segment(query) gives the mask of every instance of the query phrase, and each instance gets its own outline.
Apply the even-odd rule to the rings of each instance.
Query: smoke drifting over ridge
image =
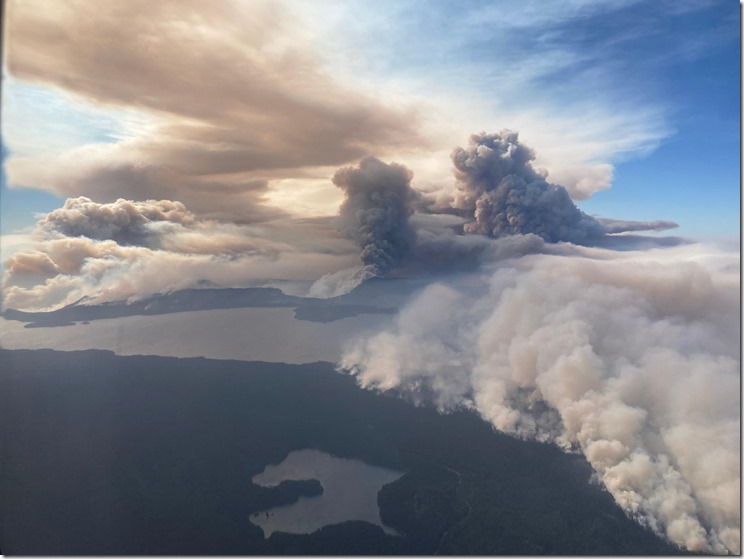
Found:
[[[210,262],[223,267],[227,259],[262,258],[261,269],[268,271],[267,263],[292,257],[308,265],[307,275],[296,268],[288,273],[289,264],[274,266],[277,279],[299,278],[315,281],[309,291],[310,296],[329,297],[346,293],[367,279],[399,273],[470,269],[515,253],[554,252],[549,246],[559,241],[590,245],[606,242],[610,234],[629,231],[660,230],[677,225],[670,222],[630,222],[589,217],[574,206],[563,187],[549,184],[530,164],[535,154],[519,142],[516,132],[473,135],[467,149],[457,148],[452,155],[457,180],[454,194],[446,205],[411,187],[413,173],[404,166],[367,157],[356,167],[339,168],[332,180],[345,194],[338,219],[338,232],[359,246],[362,267],[350,267],[349,246],[325,230],[313,245],[314,263],[295,249],[306,242],[281,231],[266,220],[262,226],[207,219],[188,210],[182,202],[169,200],[121,200],[101,204],[83,196],[66,200],[63,207],[50,213],[37,224],[35,235],[44,244],[35,251],[14,255],[8,262],[3,282],[6,304],[27,307],[35,300],[43,309],[83,297],[98,298],[102,292],[100,281],[114,282],[103,291],[125,297],[136,295],[139,288],[122,276],[124,269],[137,269],[147,276],[148,293],[190,285],[188,277],[162,284],[148,266],[176,255],[186,270],[198,255],[205,260],[196,267],[201,275]],[[226,277],[241,284],[237,263]],[[74,266],[64,255],[64,246],[72,247]],[[253,267],[246,275],[255,279],[260,272]],[[291,230],[300,223],[284,219]],[[75,277],[58,278],[72,270]],[[265,233],[273,230],[278,243]],[[625,244],[632,245],[638,240],[627,238]],[[493,237],[501,238],[501,244],[494,244]],[[327,250],[322,245],[337,245]],[[313,277],[311,270],[321,272]]]
[[[283,220],[279,223],[265,222],[259,225],[246,225],[204,219],[190,212],[182,203],[168,200],[135,201],[120,199],[112,203],[98,203],[84,197],[67,200],[63,207],[49,213],[39,220],[33,233],[32,249],[13,254],[6,259],[2,283],[4,307],[25,310],[51,310],[83,299],[92,304],[196,287],[205,282],[214,287],[239,287],[271,285],[273,280],[300,282],[312,281],[331,270],[349,266],[355,259],[352,243],[334,237],[330,224],[322,220]]]
[[[344,193],[337,230],[361,250],[361,268],[353,244],[332,231],[330,218],[317,230],[285,219],[272,230],[269,223],[251,226],[205,219],[170,200],[127,201],[100,204],[80,196],[38,221],[36,250],[13,255],[7,262],[3,284],[6,307],[41,310],[85,299],[95,303],[190,287],[202,279],[224,287],[259,285],[268,278],[316,280],[309,295],[326,297],[346,293],[368,278],[396,273],[431,277],[432,271],[459,272],[453,286],[432,285],[401,312],[392,328],[360,340],[345,352],[339,366],[355,374],[362,386],[432,397],[441,409],[470,408],[504,432],[554,443],[583,453],[601,481],[627,513],[688,550],[739,553],[739,288],[738,257],[708,253],[698,245],[646,252],[620,252],[590,247],[621,238],[632,249],[635,237],[611,237],[614,233],[669,228],[671,222],[630,222],[591,217],[578,210],[561,186],[549,184],[531,164],[534,153],[519,142],[516,132],[473,135],[469,146],[453,152],[457,188],[449,204],[436,206],[411,187],[412,171],[368,157],[357,166],[340,169],[332,180]]]
[[[469,407],[500,430],[521,437],[550,441],[582,452],[602,482],[626,513],[687,550],[720,553],[740,553],[739,401],[739,280],[737,255],[711,252],[698,245],[655,251],[651,254],[585,249],[585,256],[532,255],[505,261],[494,273],[481,276],[482,290],[434,283],[402,310],[393,327],[361,340],[347,349],[339,367],[356,375],[360,386],[382,390],[396,389],[420,399],[433,397],[440,410]]]
[[[360,228],[367,216],[396,216],[392,219],[374,218],[375,233],[356,237],[362,248],[384,246],[383,238],[395,239],[406,250],[392,251],[379,268],[368,257],[361,271],[329,274],[315,285],[328,296],[346,292],[368,277],[410,267],[432,271],[431,263],[438,259],[463,272],[463,257],[496,269],[491,277],[482,277],[483,290],[432,285],[399,314],[394,328],[360,340],[346,351],[338,366],[356,375],[361,386],[383,390],[399,389],[418,398],[433,397],[440,409],[472,408],[502,432],[552,442],[582,452],[618,504],[631,516],[686,550],[722,553],[739,553],[738,344],[738,275],[684,261],[688,254],[670,252],[677,260],[640,263],[641,253],[622,253],[580,246],[598,245],[616,233],[674,228],[676,223],[624,221],[590,217],[576,207],[562,186],[550,184],[531,164],[535,153],[519,142],[516,132],[472,135],[468,146],[452,152],[457,191],[447,207],[428,204],[429,220],[409,219],[412,204],[427,208],[426,202],[410,194],[410,175],[385,176],[381,162],[367,172],[351,169],[345,172],[358,179],[359,192],[349,193],[341,211],[347,225]],[[461,235],[438,222],[453,212],[463,220]],[[396,195],[365,197],[360,192],[386,192],[392,178]]]

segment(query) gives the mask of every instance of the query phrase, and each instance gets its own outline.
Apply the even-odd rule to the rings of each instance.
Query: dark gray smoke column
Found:
[[[367,157],[361,161],[358,168],[348,167],[337,170],[332,181],[345,192],[345,199],[340,209],[340,230],[343,235],[357,242],[361,248],[361,258],[368,276],[385,275],[400,264],[410,250],[415,240],[415,233],[409,222],[409,216],[413,213],[412,206],[415,194],[410,185],[413,173],[405,167],[397,164],[389,165],[373,157]]]
[[[606,228],[593,218],[585,214],[574,205],[564,187],[548,183],[543,175],[535,170],[531,163],[535,158],[534,151],[519,142],[517,132],[502,129],[500,133],[471,135],[468,148],[456,148],[452,155],[457,182],[457,192],[453,206],[476,220],[465,225],[465,231],[496,237],[508,235],[535,233],[548,242],[567,241],[582,244],[607,232]]]

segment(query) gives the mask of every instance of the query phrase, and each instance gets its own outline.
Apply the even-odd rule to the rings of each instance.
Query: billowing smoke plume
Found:
[[[132,201],[120,199],[113,203],[99,203],[82,197],[67,200],[63,206],[40,219],[34,231],[32,249],[10,255],[5,262],[2,282],[4,307],[25,310],[48,310],[84,299],[91,304],[198,286],[205,281],[214,286],[235,287],[265,285],[272,280],[310,281],[331,270],[350,265],[355,259],[351,242],[330,237],[333,232],[329,224],[283,220],[279,226],[264,222],[260,227],[202,219],[194,215],[180,203],[167,200]]]
[[[415,195],[410,185],[413,174],[407,167],[395,164],[388,165],[375,158],[369,157],[361,161],[358,168],[347,167],[335,172],[333,183],[344,191],[345,199],[340,208],[340,229],[343,235],[357,242],[361,248],[361,261],[373,275],[385,275],[400,264],[410,251],[415,240],[415,233],[408,220],[413,211],[411,205]]]
[[[347,293],[367,279],[384,276],[399,266],[412,252],[416,239],[416,234],[409,221],[417,195],[410,185],[413,173],[405,167],[394,163],[389,165],[373,157],[368,157],[360,161],[359,167],[346,167],[338,170],[333,177],[333,183],[344,191],[345,198],[340,208],[339,230],[343,236],[356,242],[361,249],[360,257],[363,267],[342,270],[322,276],[311,288],[309,294],[315,297],[330,297]]]
[[[359,167],[346,167],[339,169],[333,177],[333,183],[344,191],[344,200],[339,211],[339,232],[359,245],[362,268],[348,268],[327,274],[318,279],[311,287],[308,294],[313,297],[333,297],[347,293],[368,279],[384,276],[402,264],[412,252],[416,239],[416,233],[409,220],[414,211],[413,206],[419,195],[411,187],[412,172],[404,166],[393,163],[389,165],[373,157],[366,157],[359,162]]]
[[[310,296],[327,298],[347,293],[367,279],[387,275],[393,270],[411,271],[460,270],[477,266],[485,261],[498,259],[497,255],[505,245],[494,246],[493,238],[520,237],[512,246],[524,244],[531,246],[527,252],[536,252],[535,237],[552,244],[564,241],[580,245],[606,244],[611,234],[650,230],[658,231],[675,227],[676,223],[665,221],[640,222],[596,218],[586,215],[574,205],[564,187],[546,182],[547,172],[539,172],[531,166],[535,153],[518,141],[518,133],[504,130],[499,133],[472,135],[467,149],[457,148],[451,156],[455,166],[456,186],[454,194],[424,194],[411,187],[412,172],[405,167],[394,163],[389,165],[371,157],[362,160],[358,168],[348,167],[338,170],[332,181],[345,192],[345,199],[340,209],[340,232],[360,246],[363,266],[326,274],[315,282],[309,292]],[[638,239],[626,239],[626,244],[633,245]]]
[[[590,258],[539,254],[505,261],[494,275],[481,277],[483,288],[433,284],[398,315],[394,326],[348,348],[339,366],[355,374],[363,387],[400,390],[424,399],[433,396],[440,409],[472,408],[501,431],[554,443],[582,452],[619,505],[630,515],[687,550],[721,553],[740,551],[739,280],[737,255],[703,254],[700,245],[643,253],[620,254],[598,249],[583,249]]]
[[[68,198],[62,207],[51,212],[38,222],[38,227],[49,234],[57,234],[64,237],[85,237],[95,240],[112,240],[122,245],[150,246],[157,241],[164,230],[174,225],[190,226],[197,221],[195,217],[181,202],[166,200],[135,201],[119,199],[111,203],[97,203],[86,197]]]
[[[573,203],[564,187],[548,183],[546,179],[547,173],[535,170],[531,163],[535,158],[535,152],[519,142],[518,133],[506,129],[498,133],[489,134],[483,133],[471,136],[468,147],[455,149],[452,155],[457,182],[453,207],[475,220],[465,225],[465,231],[496,237],[517,234],[535,233],[548,242],[566,241],[578,244],[589,244],[595,239],[605,234],[630,230],[667,228],[677,226],[670,222],[654,222],[650,224],[630,221],[628,229],[622,226],[623,222],[615,221],[609,227],[578,209]]]

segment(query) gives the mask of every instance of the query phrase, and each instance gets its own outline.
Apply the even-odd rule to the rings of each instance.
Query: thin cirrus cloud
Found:
[[[614,163],[649,153],[674,130],[669,121],[669,102],[654,90],[632,78],[627,65],[638,66],[637,58],[630,59],[619,45],[627,44],[628,29],[641,29],[642,36],[651,35],[668,14],[665,9],[649,9],[635,26],[610,26],[602,23],[621,16],[627,18],[638,2],[597,2],[567,1],[550,3],[503,1],[497,3],[443,2],[433,6],[424,2],[379,2],[372,7],[362,2],[351,2],[334,17],[313,24],[323,26],[317,33],[329,38],[328,55],[344,77],[371,87],[382,80],[431,101],[437,108],[436,114],[427,114],[428,132],[438,143],[437,161],[445,161],[447,152],[473,132],[498,130],[505,127],[521,131],[523,138],[541,154],[536,164],[549,170],[551,180],[564,185],[574,200],[583,200],[611,186]],[[435,165],[421,173],[423,157],[396,158],[430,181],[446,182],[449,168]],[[643,63],[646,73],[658,78],[659,68]],[[306,7],[305,19],[312,22],[312,7]],[[658,62],[664,69],[674,65],[667,60]],[[676,47],[662,51],[674,58]]]

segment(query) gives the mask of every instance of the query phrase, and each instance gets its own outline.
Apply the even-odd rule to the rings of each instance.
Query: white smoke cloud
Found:
[[[343,269],[335,272],[331,272],[322,276],[311,285],[308,292],[309,297],[326,299],[347,294],[367,280],[377,276],[373,270],[368,266],[362,266]]]
[[[207,284],[213,287],[237,287],[263,285],[274,280],[311,281],[328,272],[349,266],[355,259],[351,243],[332,237],[333,230],[318,220],[283,221],[279,229],[270,223],[243,225],[199,218],[178,202],[166,200],[133,201],[120,199],[112,203],[98,203],[84,197],[67,200],[63,207],[51,212],[39,220],[32,235],[36,240],[31,248],[12,253],[4,263],[3,288],[3,307],[27,310],[49,310],[85,299],[89,304],[137,297]]]
[[[740,553],[739,280],[737,256],[706,251],[699,246],[620,254],[600,249],[583,249],[584,256],[533,255],[504,261],[492,272],[461,288],[457,283],[431,285],[402,310],[393,328],[358,341],[347,350],[338,366],[356,375],[361,386],[383,390],[396,389],[420,399],[433,399],[440,409],[471,407],[498,429],[517,436],[553,442],[583,452],[599,478],[625,512],[687,550],[718,553]]]

